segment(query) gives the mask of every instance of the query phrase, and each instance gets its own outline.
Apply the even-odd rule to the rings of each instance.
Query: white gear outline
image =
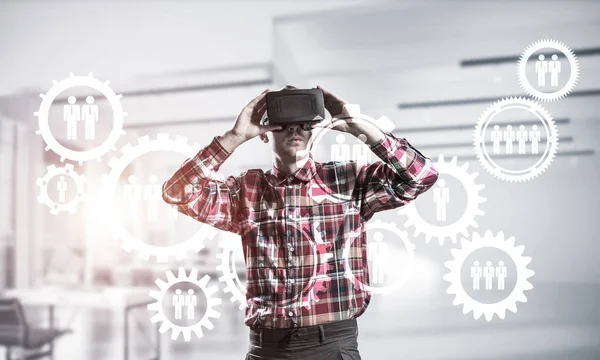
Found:
[[[219,281],[226,284],[223,292],[232,294],[230,300],[232,303],[239,302],[239,309],[242,310],[247,308],[245,289],[241,291],[241,282],[236,272],[231,270],[231,265],[235,266],[235,255],[236,246],[242,243],[238,241],[232,241],[232,239],[223,239],[218,243],[222,250],[223,251],[216,255],[220,262],[219,266],[217,264],[216,270],[222,273],[223,275],[219,277]]]
[[[350,232],[348,238],[344,241],[343,254],[344,277],[350,281],[353,285],[362,291],[366,291],[375,294],[386,294],[403,286],[412,276],[412,270],[415,259],[414,248],[415,250],[415,245],[411,243],[406,232],[399,229],[395,223],[388,223],[378,219],[366,223],[366,232],[371,228],[379,228],[387,230],[394,233],[400,238],[404,245],[408,255],[409,266],[406,267],[411,270],[399,280],[389,286],[379,287],[372,287],[363,283],[355,277],[348,261],[350,250],[350,245],[361,233]]]
[[[186,137],[178,136],[174,139],[169,138],[168,134],[157,134],[156,139],[152,140],[147,136],[140,137],[135,146],[128,144],[121,149],[123,155],[119,158],[113,157],[108,164],[111,169],[110,174],[102,176],[109,205],[112,204],[115,192],[120,176],[130,163],[142,155],[155,151],[169,151],[179,153],[189,158],[194,157],[199,150],[199,144],[188,145]],[[125,251],[130,252],[134,249],[138,251],[141,259],[148,260],[151,255],[156,257],[158,262],[168,262],[170,257],[174,257],[178,260],[185,259],[187,252],[191,250],[195,252],[201,251],[204,247],[203,239],[213,239],[217,233],[217,229],[204,223],[198,232],[182,243],[166,246],[158,246],[146,244],[133,236],[124,228],[118,219],[113,219],[114,227]],[[219,179],[224,178],[219,174]]]
[[[305,149],[296,151],[296,162],[298,167],[302,167],[307,160],[309,155],[327,132],[334,129],[337,125],[346,123],[349,118],[352,123],[365,124],[378,129],[383,132],[391,132],[394,127],[393,123],[387,116],[380,116],[378,121],[371,117],[360,112],[360,106],[357,104],[344,104],[345,113],[330,119],[331,121],[323,126],[315,128],[316,132],[312,134]],[[312,191],[308,192],[309,196],[319,204],[325,200],[336,203],[348,201],[349,197],[338,194],[333,194],[327,186],[322,186],[320,182],[313,180],[321,190],[325,191],[325,195],[320,195],[314,196]]]
[[[512,182],[522,182],[535,178],[545,171],[553,160],[556,154],[558,147],[558,131],[552,116],[539,104],[529,99],[518,97],[510,97],[498,101],[488,107],[480,116],[475,127],[474,134],[474,144],[476,155],[479,160],[485,169],[495,177],[502,180]],[[513,171],[507,170],[496,164],[489,155],[485,146],[485,136],[482,136],[492,118],[502,112],[512,108],[528,111],[537,117],[543,124],[547,134],[547,145],[543,154],[538,162],[525,170]]]
[[[533,43],[526,48],[521,55],[517,67],[517,73],[519,82],[524,91],[529,95],[539,100],[549,102],[560,99],[566,96],[575,88],[579,75],[579,62],[572,50],[562,42],[551,39],[543,39]],[[545,48],[552,48],[563,53],[569,62],[571,73],[568,81],[559,91],[548,93],[542,92],[533,87],[529,82],[527,78],[527,63],[530,58],[535,52]]]
[[[452,305],[458,305],[463,304],[463,314],[467,314],[472,311],[475,319],[479,319],[483,314],[488,322],[493,319],[494,313],[501,319],[505,318],[506,309],[516,314],[517,310],[517,302],[527,302],[524,292],[533,288],[532,284],[527,280],[536,273],[526,267],[531,261],[531,257],[523,257],[524,246],[514,247],[515,241],[514,237],[504,238],[504,233],[500,232],[494,236],[491,230],[487,230],[482,238],[476,231],[472,235],[472,241],[465,239],[461,239],[461,249],[450,249],[454,259],[450,261],[445,262],[445,265],[450,271],[442,278],[450,283],[446,293],[456,295]],[[491,304],[481,303],[471,298],[467,293],[462,285],[461,276],[461,269],[466,258],[475,251],[487,247],[495,248],[504,252],[512,258],[517,270],[517,280],[514,288],[511,293],[503,300],[497,303]]]
[[[450,238],[453,244],[457,242],[457,235],[461,234],[466,237],[468,234],[468,227],[478,228],[478,224],[475,220],[476,216],[482,216],[486,213],[479,208],[480,204],[488,200],[480,195],[480,193],[486,186],[474,183],[479,174],[477,173],[471,174],[467,171],[470,163],[466,162],[461,166],[457,165],[458,158],[453,156],[449,162],[445,162],[443,154],[439,154],[438,161],[433,165],[440,174],[448,174],[460,181],[466,190],[467,198],[467,203],[465,211],[461,217],[454,223],[442,226],[431,224],[424,220],[417,211],[416,203],[413,201],[404,206],[399,209],[398,214],[407,216],[408,218],[404,225],[405,227],[414,226],[415,228],[413,236],[416,237],[423,233],[426,237],[425,242],[429,244],[432,238],[438,238],[439,245],[443,245],[445,238]]]
[[[47,172],[43,178],[38,178],[36,183],[40,190],[40,194],[37,199],[40,204],[45,204],[50,208],[50,212],[54,215],[58,215],[59,212],[67,212],[71,214],[76,212],[78,203],[85,198],[84,185],[86,181],[85,175],[81,175],[76,173],[72,164],[67,164],[63,167],[57,167],[54,165],[47,166]],[[63,204],[59,204],[52,200],[48,194],[48,184],[51,179],[58,175],[64,175],[73,179],[77,186],[77,193],[70,201]]]
[[[159,331],[162,334],[171,329],[171,339],[176,340],[182,333],[186,342],[191,341],[191,334],[194,333],[200,340],[203,336],[202,326],[210,331],[214,328],[210,318],[220,318],[220,313],[213,308],[217,305],[221,305],[221,299],[212,296],[219,290],[216,286],[207,287],[210,277],[209,275],[205,275],[198,281],[198,269],[192,268],[188,277],[184,268],[179,266],[177,278],[170,270],[166,272],[167,278],[167,283],[158,278],[155,282],[161,291],[150,290],[149,295],[157,301],[147,305],[147,310],[157,312],[150,319],[152,323],[162,322]],[[169,288],[179,283],[191,283],[199,287],[203,292],[207,299],[207,307],[206,312],[201,319],[196,324],[189,326],[180,326],[175,324],[165,316],[162,304]]]
[[[60,156],[60,161],[63,162],[67,159],[78,162],[80,166],[86,161],[94,159],[100,160],[101,157],[109,151],[115,150],[115,145],[121,135],[126,133],[123,129],[124,121],[124,117],[129,114],[123,111],[120,101],[122,94],[117,94],[109,87],[110,81],[103,82],[93,77],[93,73],[90,72],[88,76],[76,76],[71,72],[69,77],[59,82],[53,80],[53,87],[45,94],[40,94],[42,101],[38,111],[33,114],[38,117],[39,128],[35,133],[41,135],[47,145],[45,151],[52,150]],[[103,94],[110,104],[113,111],[113,128],[105,141],[97,147],[86,151],[74,151],[63,146],[52,134],[49,124],[49,112],[53,102],[59,94],[68,89],[77,86],[83,86],[92,88]]]

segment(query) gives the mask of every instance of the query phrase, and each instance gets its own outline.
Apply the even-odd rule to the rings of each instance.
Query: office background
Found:
[[[323,86],[358,104],[364,113],[374,117],[385,115],[395,123],[394,134],[404,137],[431,159],[457,157],[479,175],[477,181],[485,186],[484,216],[477,217],[477,233],[489,229],[514,237],[532,259],[534,289],[526,293],[528,302],[518,304],[518,312],[490,322],[462,314],[461,306],[452,306],[453,297],[445,293],[448,283],[441,279],[455,243],[425,243],[423,235],[412,236],[414,228],[407,228],[418,255],[418,276],[397,293],[375,297],[360,321],[359,347],[364,359],[600,359],[600,268],[598,264],[600,224],[599,168],[600,104],[600,4],[593,1],[398,1],[388,2],[342,1],[271,2],[135,1],[3,1],[0,10],[0,292],[62,286],[78,293],[113,287],[148,290],[165,269],[192,265],[213,273],[218,243],[228,235],[221,233],[198,254],[160,266],[123,251],[120,240],[99,221],[105,210],[94,192],[76,214],[51,215],[48,208],[38,203],[36,182],[50,164],[61,165],[58,155],[45,150],[34,114],[53,81],[91,72],[123,96],[126,134],[117,142],[117,149],[145,135],[185,135],[189,141],[204,145],[230,128],[242,107],[262,90],[292,84],[298,87]],[[518,55],[532,42],[546,38],[564,41],[578,56],[581,74],[575,90],[563,100],[542,104],[556,120],[559,131],[559,152],[550,167],[539,177],[524,183],[506,183],[489,175],[474,156],[471,133],[479,114],[495,101],[508,96],[526,96],[515,77]],[[56,342],[56,358],[120,359],[126,336],[119,306],[56,307],[55,321],[74,330]],[[160,336],[162,358],[181,359],[192,357],[242,359],[248,343],[242,314],[222,291],[221,318],[213,320],[214,330],[189,343]],[[269,146],[253,140],[241,146],[221,168],[223,174],[238,174],[248,168],[270,168],[271,160]],[[156,333],[144,307],[129,314],[141,324],[129,327],[131,358],[152,357]],[[82,166],[90,189],[96,189],[111,157],[120,156],[118,149]],[[152,159],[161,182],[180,165],[184,158]],[[150,244],[158,239],[177,242],[176,230],[158,227],[141,230]],[[27,307],[28,318],[45,322],[44,307]],[[378,217],[403,227],[406,218],[392,211]],[[85,148],[85,144],[73,141],[71,146]],[[198,225],[186,224],[188,232]]]

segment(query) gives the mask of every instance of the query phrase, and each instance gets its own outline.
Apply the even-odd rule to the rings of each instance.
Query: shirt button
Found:
[[[290,279],[290,283],[293,284],[294,283],[294,279]]]
[[[294,315],[292,311],[291,310],[288,314],[290,317]]]

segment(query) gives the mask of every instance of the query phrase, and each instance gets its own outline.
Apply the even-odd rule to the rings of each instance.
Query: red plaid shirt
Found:
[[[431,162],[406,141],[386,132],[383,140],[369,147],[383,161],[364,165],[358,168],[356,161],[319,163],[310,154],[308,161],[292,176],[287,176],[274,167],[270,170],[252,169],[237,176],[229,176],[223,180],[212,179],[204,175],[218,170],[220,166],[230,155],[215,138],[193,158],[186,160],[182,166],[163,186],[163,198],[168,203],[177,206],[179,211],[203,223],[240,235],[246,264],[247,293],[246,325],[253,327],[282,328],[309,326],[359,317],[368,306],[371,294],[355,285],[344,276],[343,246],[350,234],[360,234],[352,238],[348,261],[356,280],[368,285],[369,281],[366,248],[365,223],[377,212],[403,206],[431,187],[437,179],[438,174]],[[344,201],[316,200],[309,192],[329,186],[329,191],[344,195]]]

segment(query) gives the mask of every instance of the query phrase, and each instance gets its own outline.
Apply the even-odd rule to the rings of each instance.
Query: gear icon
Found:
[[[216,286],[208,287],[210,276],[206,275],[198,281],[198,270],[194,268],[187,277],[184,267],[179,267],[177,277],[170,271],[166,271],[167,279],[167,283],[158,278],[155,283],[159,287],[160,291],[150,291],[149,295],[157,301],[147,306],[147,310],[157,312],[150,319],[152,323],[162,322],[158,332],[163,333],[170,329],[172,330],[171,339],[176,340],[182,333],[186,342],[191,341],[191,334],[194,333],[199,339],[203,337],[202,326],[208,330],[212,330],[214,326],[211,321],[211,318],[220,318],[220,313],[214,307],[221,304],[221,299],[212,296],[219,290]],[[163,301],[171,301],[166,299],[169,288],[180,283],[190,283],[195,285],[200,288],[207,298],[207,307],[206,312],[200,320],[196,324],[189,326],[179,326],[173,323],[165,314],[163,308]]]
[[[494,315],[497,315],[500,319],[504,319],[506,310],[517,313],[517,302],[527,302],[524,292],[533,288],[528,279],[536,273],[526,267],[531,261],[531,257],[523,257],[524,246],[514,247],[515,241],[514,236],[505,240],[503,231],[494,236],[490,230],[487,230],[482,238],[476,231],[472,236],[472,241],[465,239],[461,239],[461,248],[451,250],[454,259],[445,263],[450,271],[442,278],[451,283],[446,292],[455,295],[453,305],[458,305],[463,304],[463,313],[467,314],[472,311],[475,319],[479,319],[483,315],[488,322],[492,320]],[[474,252],[483,248],[494,248],[500,250],[510,256],[516,267],[517,278],[515,286],[511,293],[504,300],[494,303],[481,303],[471,298],[464,289],[461,279],[461,272],[465,259]]]
[[[524,91],[529,95],[542,101],[552,101],[560,99],[569,94],[575,88],[579,75],[579,65],[578,60],[572,50],[563,43],[555,40],[545,39],[533,43],[526,48],[521,55],[517,67],[517,73],[519,82]],[[530,57],[538,51],[545,48],[552,48],[564,54],[569,63],[571,72],[568,81],[562,88],[557,91],[549,93],[539,91],[528,82],[527,75],[527,64]]]
[[[40,194],[38,197],[38,203],[47,205],[51,209],[51,213],[55,215],[61,212],[75,213],[79,202],[85,198],[84,187],[86,180],[85,176],[75,173],[73,164],[67,164],[63,167],[57,167],[53,165],[48,166],[46,175],[42,178],[38,178],[36,183],[40,190]],[[70,177],[76,182],[77,194],[70,201],[63,203],[57,203],[51,199],[48,193],[48,185],[51,179],[56,176],[62,176],[60,175]]]
[[[199,150],[199,144],[188,145],[185,137],[178,136],[171,140],[167,134],[158,134],[156,139],[152,140],[146,136],[139,138],[136,145],[129,144],[122,148],[122,155],[119,159],[115,157],[108,163],[111,170],[109,174],[103,176],[106,194],[111,205],[121,175],[130,163],[142,155],[155,151],[167,151],[179,153],[188,158],[194,157]],[[171,256],[179,260],[184,259],[188,251],[198,252],[204,248],[203,240],[215,238],[218,230],[209,225],[203,224],[199,231],[182,243],[168,246],[158,246],[146,244],[128,232],[122,225],[118,219],[114,218],[113,220],[117,235],[123,241],[122,246],[128,253],[135,249],[139,252],[140,259],[148,260],[150,256],[155,256],[158,262],[167,262]]]
[[[403,286],[412,276],[412,270],[415,259],[414,251],[415,247],[410,241],[406,232],[399,229],[395,223],[387,223],[378,219],[366,223],[366,231],[369,231],[373,229],[383,229],[393,233],[400,238],[406,250],[408,257],[407,256],[408,265],[406,268],[410,270],[399,279],[389,286],[379,287],[372,287],[356,278],[351,267],[349,262],[350,250],[350,244],[362,234],[359,232],[350,232],[345,241],[343,251],[344,274],[345,278],[349,280],[354,286],[362,291],[366,291],[375,294],[386,294]]]
[[[217,271],[221,272],[223,275],[219,277],[219,281],[227,284],[223,291],[226,293],[231,293],[231,297],[230,301],[239,303],[239,309],[242,310],[247,307],[246,298],[246,293],[245,288],[240,280],[238,275],[235,270],[235,257],[236,247],[241,243],[230,238],[231,239],[223,239],[219,242],[222,252],[217,254],[217,258],[220,260],[220,264],[216,266]]]
[[[447,174],[455,178],[461,182],[465,188],[467,196],[467,202],[465,211],[459,220],[451,224],[440,226],[431,224],[422,218],[418,212],[414,201],[407,204],[399,209],[398,214],[405,215],[409,218],[404,225],[405,227],[414,226],[415,230],[413,236],[417,237],[424,232],[426,244],[430,242],[432,238],[437,238],[440,245],[443,245],[445,238],[450,238],[453,243],[457,243],[457,235],[461,234],[466,237],[468,234],[468,227],[478,228],[478,223],[474,220],[477,215],[481,216],[485,214],[480,208],[480,204],[488,200],[479,194],[486,187],[483,185],[478,185],[475,181],[479,174],[477,173],[470,174],[468,171],[469,163],[465,163],[459,167],[457,164],[457,157],[453,157],[449,162],[444,162],[444,156],[440,155],[437,162],[435,163],[435,167],[440,174]]]
[[[122,94],[117,95],[109,86],[109,81],[103,82],[93,77],[92,72],[87,76],[76,76],[71,72],[69,77],[59,82],[54,81],[51,89],[45,94],[40,94],[42,101],[38,111],[33,113],[38,118],[39,128],[35,133],[41,135],[47,145],[45,151],[51,150],[60,156],[61,163],[68,159],[77,162],[80,166],[86,161],[94,159],[100,160],[101,156],[111,150],[115,150],[115,145],[119,137],[126,132],[123,129],[124,117],[128,115],[123,109],[120,101]],[[93,88],[102,94],[110,104],[113,111],[113,128],[105,141],[97,147],[86,151],[77,151],[66,148],[54,137],[50,129],[49,122],[49,113],[53,102],[62,92],[71,88],[79,86]]]
[[[512,97],[500,100],[489,106],[481,115],[475,127],[474,136],[474,143],[476,155],[486,170],[494,176],[499,179],[511,182],[521,182],[529,180],[538,176],[548,167],[553,160],[556,154],[558,146],[558,131],[552,116],[541,106],[537,103],[529,99]],[[535,164],[524,170],[508,170],[495,163],[487,151],[485,144],[485,137],[487,128],[493,118],[502,112],[511,109],[523,110],[528,111],[543,123],[547,136],[547,145],[540,159]]]

